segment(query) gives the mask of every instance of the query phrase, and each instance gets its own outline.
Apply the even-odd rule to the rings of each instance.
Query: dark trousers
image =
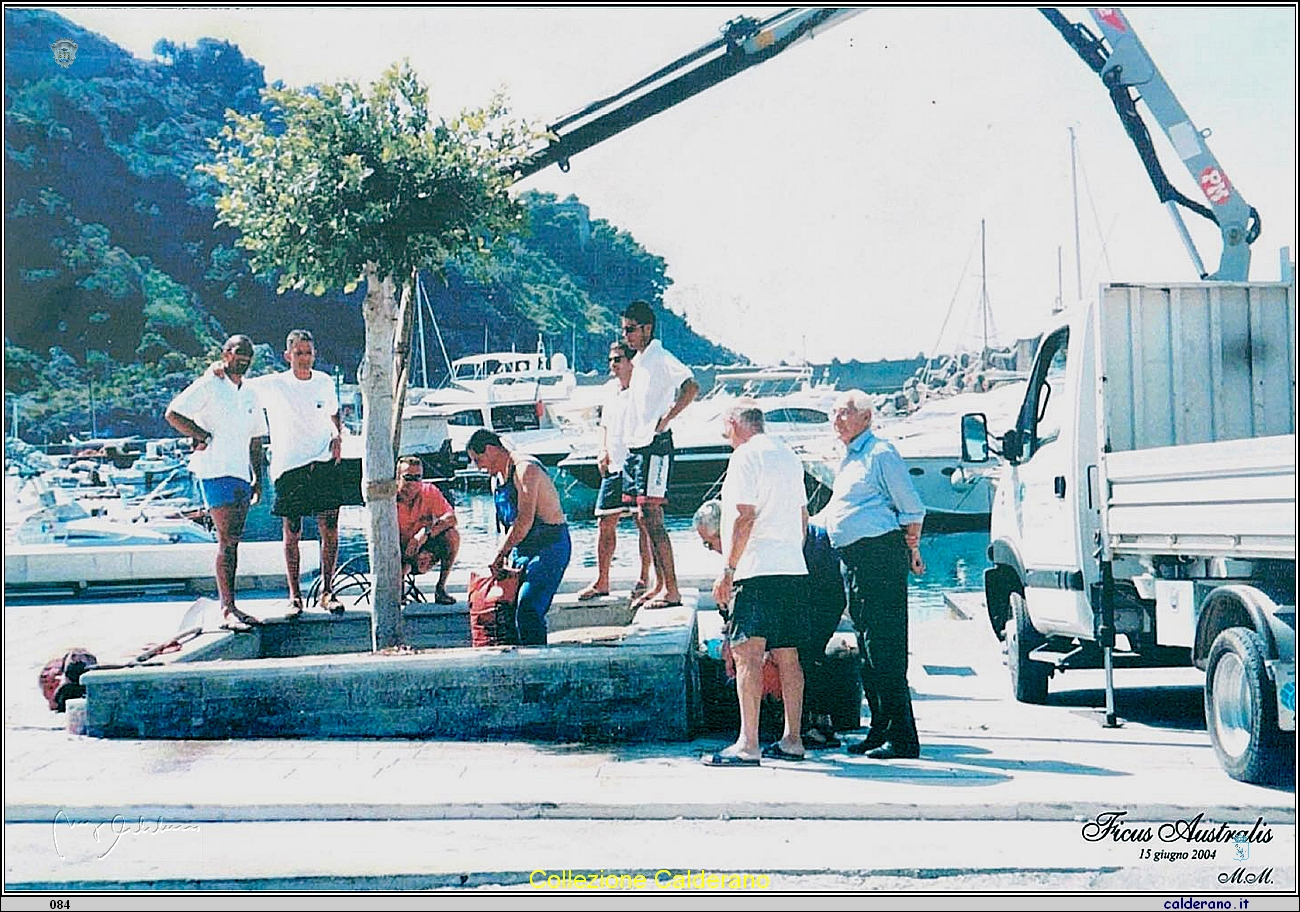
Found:
[[[516,621],[519,645],[546,645],[548,632],[546,614],[561,583],[571,556],[571,541],[567,525],[546,526],[544,535],[531,535],[515,549],[515,563],[523,572],[516,605]]]
[[[840,622],[844,610],[843,583],[838,565],[834,571],[840,590],[839,600],[820,597],[816,583],[821,581],[812,579],[810,570],[809,588],[811,595],[806,615],[808,629],[806,643],[799,647],[799,657],[805,679],[804,704],[806,712],[815,715],[825,715],[831,713],[833,680],[831,663],[826,659],[826,648]]]
[[[907,679],[908,645],[907,581],[910,561],[903,532],[899,530],[876,537],[860,539],[838,550],[843,563],[849,611],[857,631],[862,660],[862,683],[871,714],[872,732],[881,732],[899,748],[911,748],[919,745]]]

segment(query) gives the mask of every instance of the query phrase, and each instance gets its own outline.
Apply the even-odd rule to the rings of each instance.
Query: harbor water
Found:
[[[909,609],[916,620],[938,619],[946,614],[945,592],[982,592],[984,570],[990,566],[987,555],[988,531],[968,531],[923,535],[921,548],[927,571],[923,577],[910,577]],[[489,494],[473,491],[450,491],[449,496],[456,510],[462,543],[457,565],[463,568],[486,567],[495,551],[497,539],[493,503]],[[703,547],[693,529],[691,516],[667,516],[666,521],[680,577],[712,576],[718,568],[718,558]],[[589,583],[595,577],[597,526],[594,517],[569,517],[574,551],[567,577]],[[340,563],[351,558],[366,561],[366,513],[364,507],[344,507],[340,516]],[[616,580],[631,580],[639,571],[635,526],[629,518],[620,523],[611,576]],[[280,521],[264,505],[254,508],[246,527],[245,541],[266,541],[280,538]],[[305,539],[316,539],[315,523],[307,521],[304,528]]]

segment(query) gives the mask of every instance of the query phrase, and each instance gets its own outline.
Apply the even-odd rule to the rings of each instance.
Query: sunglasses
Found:
[[[627,359],[623,356],[611,356],[608,360],[611,364],[615,363],[619,363]]]
[[[422,480],[422,475],[416,474],[404,474],[400,477],[406,481],[415,481]]]

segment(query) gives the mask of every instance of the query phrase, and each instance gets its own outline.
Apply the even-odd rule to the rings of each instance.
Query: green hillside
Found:
[[[19,407],[21,435],[30,442],[56,441],[94,429],[104,435],[170,434],[161,417],[167,401],[212,357],[220,340],[233,331],[249,334],[259,345],[260,368],[271,369],[289,329],[306,326],[316,334],[321,366],[353,381],[362,350],[361,294],[276,294],[274,277],[253,276],[231,230],[214,228],[216,185],[194,167],[213,158],[207,141],[221,130],[225,111],[262,112],[263,67],[227,42],[202,38],[192,47],[158,41],[152,60],[144,61],[54,13],[28,9],[5,9],[5,398]],[[491,348],[535,350],[539,332],[550,349],[576,353],[577,369],[603,368],[605,348],[616,333],[618,314],[631,299],[646,299],[661,309],[664,342],[689,363],[732,363],[739,357],[695,334],[680,316],[662,310],[662,293],[671,283],[665,262],[573,198],[526,193],[530,231],[500,250],[488,266],[451,266],[444,280],[423,277],[444,341],[451,357]],[[62,37],[78,43],[76,60],[66,69],[56,64],[49,46]]]

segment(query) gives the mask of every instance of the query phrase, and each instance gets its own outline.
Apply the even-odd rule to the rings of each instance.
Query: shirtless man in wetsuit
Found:
[[[563,578],[571,556],[571,543],[568,526],[555,485],[543,466],[533,456],[509,451],[495,433],[482,428],[472,435],[466,448],[475,466],[491,475],[498,523],[506,531],[490,567],[496,573],[508,564],[523,570],[516,608],[516,620],[520,645],[545,645],[547,641],[546,614]]]

